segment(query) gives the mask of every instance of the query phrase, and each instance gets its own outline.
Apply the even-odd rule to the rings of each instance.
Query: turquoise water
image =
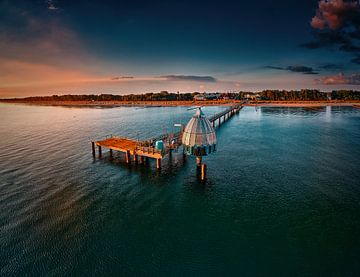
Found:
[[[147,166],[126,166],[123,155],[117,154],[114,160],[105,152],[102,159],[93,159],[89,139],[104,134],[114,134],[136,138],[146,138],[172,129],[173,122],[187,122],[193,112],[183,107],[170,108],[84,108],[42,107],[0,104],[0,275],[125,275],[181,275],[304,276],[357,276],[360,268],[360,111],[352,108],[329,107],[316,109],[294,108],[245,108],[219,129],[217,153],[203,159],[208,166],[208,180],[204,186],[198,182],[194,158],[184,160],[180,154],[163,161],[161,172],[156,171],[154,161]],[[208,116],[220,110],[220,106],[203,109]]]

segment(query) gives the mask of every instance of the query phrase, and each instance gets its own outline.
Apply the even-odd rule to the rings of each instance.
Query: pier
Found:
[[[130,165],[131,163],[138,164],[143,164],[145,159],[155,159],[157,169],[161,169],[161,160],[173,151],[181,147],[182,143],[183,127],[177,133],[167,133],[145,140],[138,140],[110,135],[106,136],[103,140],[91,141],[92,147],[92,153],[95,158],[96,156],[96,147],[98,150],[98,156],[101,157],[103,148],[109,149],[110,155],[112,158],[114,150],[125,154],[126,163]],[[219,127],[226,121],[236,114],[243,108],[242,103],[231,106],[223,111],[208,118],[214,128]],[[164,143],[161,150],[156,147],[156,142],[161,140]],[[206,164],[202,171],[202,175],[205,179],[206,173]],[[179,126],[184,126],[180,123]]]

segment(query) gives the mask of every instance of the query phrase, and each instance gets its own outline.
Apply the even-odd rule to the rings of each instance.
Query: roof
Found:
[[[196,113],[190,120],[186,126],[183,133],[182,142],[185,146],[191,146],[189,147],[198,146],[196,147],[212,145],[216,144],[216,135],[215,131],[210,122],[203,113],[199,107]]]

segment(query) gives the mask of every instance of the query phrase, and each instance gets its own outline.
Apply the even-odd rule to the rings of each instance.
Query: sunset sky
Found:
[[[36,0],[32,1],[0,0],[0,97],[19,97],[35,95],[102,93],[123,94],[132,93],[155,92],[162,90],[186,92],[201,91],[235,91],[244,90],[317,88],[328,91],[335,89],[360,89],[360,5],[358,1],[319,0],[205,1],[94,1]]]

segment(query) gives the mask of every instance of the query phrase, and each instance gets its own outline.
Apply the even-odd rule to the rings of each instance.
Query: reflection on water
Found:
[[[146,165],[126,166],[122,153],[116,153],[113,160],[106,151],[101,159],[93,159],[89,139],[106,133],[143,139],[173,130],[173,123],[185,123],[194,112],[184,107],[175,107],[143,109],[128,107],[108,109],[88,108],[40,107],[0,104],[0,210],[1,274],[34,275],[50,274],[75,275],[160,275],[179,274],[290,275],[296,270],[301,275],[328,275],[351,276],[359,271],[358,257],[360,246],[359,231],[360,175],[360,110],[343,107],[298,108],[272,107],[246,107],[218,130],[218,151],[204,159],[208,166],[208,179],[205,186],[199,184],[194,159],[189,156],[185,161],[180,154],[163,161],[161,172],[157,171],[153,161]],[[204,112],[210,116],[224,108],[219,107],[205,107]]]

